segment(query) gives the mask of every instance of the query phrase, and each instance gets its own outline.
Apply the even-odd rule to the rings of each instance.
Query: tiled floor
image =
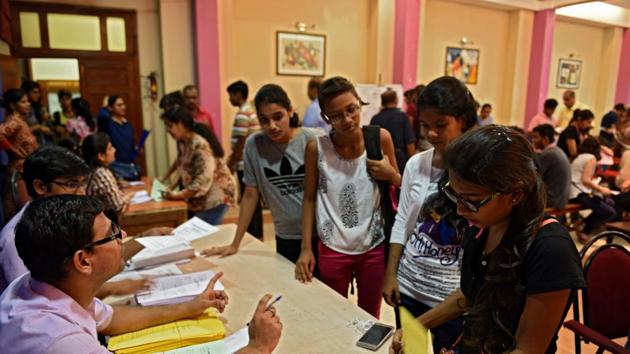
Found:
[[[558,347],[557,353],[562,354],[568,354],[575,353],[574,339],[573,332],[572,332],[561,327],[559,334],[559,338],[557,343]],[[275,234],[270,212],[265,209],[263,213],[264,223],[263,229],[264,235],[264,243],[275,249]],[[395,318],[393,309],[383,301],[381,311],[380,322],[395,326]],[[227,214],[224,223],[237,223],[238,213],[238,209],[233,208]],[[596,352],[597,347],[591,344],[586,344],[582,343],[582,353],[587,354],[591,354]],[[348,300],[354,304],[358,303],[357,302],[356,296],[351,294]],[[623,345],[625,344],[625,339],[616,340],[616,342]],[[568,312],[567,320],[572,318],[572,309]],[[582,244],[576,242],[578,249],[582,247]]]

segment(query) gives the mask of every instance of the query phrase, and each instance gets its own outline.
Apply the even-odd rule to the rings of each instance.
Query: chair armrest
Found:
[[[568,329],[574,332],[589,342],[593,343],[599,347],[605,350],[615,354],[630,354],[630,351],[606,337],[586,326],[575,320],[571,320],[564,323],[563,326]]]

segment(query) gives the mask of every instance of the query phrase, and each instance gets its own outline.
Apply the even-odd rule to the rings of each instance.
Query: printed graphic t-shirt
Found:
[[[399,265],[397,276],[401,292],[429,306],[434,307],[445,299],[449,295],[460,286],[460,270],[463,253],[461,242],[458,238],[455,229],[450,227],[443,219],[436,223],[432,218],[426,219],[420,214],[411,233],[407,238]],[[438,182],[444,170],[432,168],[431,179],[427,195],[430,196],[438,191]],[[427,201],[418,201],[423,203]]]
[[[273,142],[264,132],[259,132],[252,135],[246,140],[243,157],[244,161],[244,176],[243,180],[246,185],[256,187],[265,199],[269,206],[273,217],[275,231],[278,237],[293,240],[302,238],[301,219],[305,172],[304,159],[305,148],[308,141],[318,135],[322,135],[322,130],[310,128],[301,128],[300,132],[287,144],[280,144]]]

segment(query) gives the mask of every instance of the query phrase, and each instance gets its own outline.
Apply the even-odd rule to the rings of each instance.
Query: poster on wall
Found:
[[[398,107],[402,110],[404,98],[403,92],[404,92],[402,85],[396,84],[385,85],[365,84],[356,84],[355,87],[358,94],[362,101],[363,101],[369,104],[361,107],[361,117],[360,119],[361,125],[369,125],[372,118],[382,110],[381,102],[381,94],[388,90],[392,90],[397,93],[398,101]]]
[[[276,41],[276,71],[277,75],[317,76],[325,76],[325,61],[326,39],[326,35],[300,33],[286,32],[278,31]]]
[[[474,85],[477,84],[478,77],[479,59],[480,53],[478,49],[474,49],[453,47],[446,47],[445,71],[445,75],[454,77],[465,83]]]
[[[557,80],[556,84],[557,88],[578,89],[580,80],[582,67],[582,63],[580,60],[568,59],[559,59],[558,71]]]

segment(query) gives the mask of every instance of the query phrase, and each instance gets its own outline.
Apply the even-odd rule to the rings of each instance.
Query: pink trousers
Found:
[[[358,303],[360,307],[374,316],[379,319],[385,270],[386,264],[384,243],[371,250],[363,254],[355,255],[349,255],[337,252],[329,248],[319,241],[318,246],[319,253],[318,258],[319,279],[343,296],[347,298],[349,286],[352,280],[353,274],[357,281]]]

